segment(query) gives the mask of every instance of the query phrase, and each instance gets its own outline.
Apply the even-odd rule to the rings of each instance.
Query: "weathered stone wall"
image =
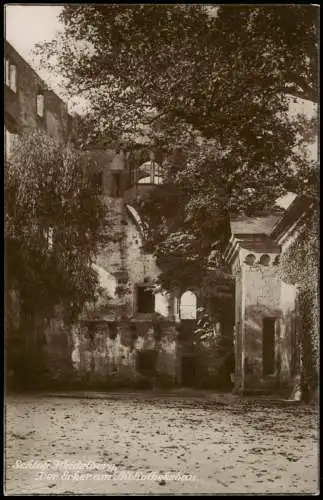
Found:
[[[288,386],[291,380],[295,353],[295,288],[287,285],[281,281],[277,267],[264,267],[259,264],[255,266],[246,266],[244,273],[245,278],[243,284],[245,291],[244,330],[243,343],[245,354],[245,365],[244,369],[245,383],[245,388],[275,388]],[[276,318],[275,329],[275,369],[271,375],[264,375],[263,370],[263,320],[267,317]]]
[[[37,128],[42,129],[47,132],[50,136],[63,143],[68,142],[73,135],[75,122],[68,113],[67,106],[53,91],[49,90],[45,83],[32,68],[17,52],[8,42],[5,42],[5,56],[16,68],[16,92],[6,85],[5,106],[5,120],[8,130],[12,130],[19,134],[26,129],[33,129]],[[44,95],[44,113],[43,117],[37,116],[37,106],[36,102],[38,93]]]
[[[48,375],[51,381],[67,381],[72,385],[78,383],[82,386],[89,383],[95,386],[109,387],[115,383],[115,386],[130,385],[146,378],[150,379],[156,377],[176,383],[177,350],[176,331],[173,324],[165,321],[159,326],[158,331],[148,322],[143,321],[139,322],[100,322],[89,324],[82,323],[73,326],[71,330],[67,331],[62,322],[56,319],[51,321],[46,330],[45,358]]]
[[[275,317],[279,323],[281,316],[280,303],[281,283],[277,268],[273,267],[265,267],[259,264],[252,266],[244,265],[244,281],[243,285],[245,289],[244,331],[245,367],[245,386],[256,384],[259,385],[264,382],[263,369],[263,319],[266,317]],[[280,339],[276,338],[276,358],[278,354],[277,346]],[[275,379],[277,375],[277,371],[270,378]]]
[[[106,196],[105,201],[109,217],[109,226],[107,230],[113,237],[113,241],[110,241],[102,250],[98,256],[96,263],[108,273],[115,275],[118,285],[118,274],[121,274],[121,281],[125,281],[122,287],[123,291],[119,298],[115,293],[111,305],[119,306],[123,305],[123,314],[130,317],[137,313],[136,290],[136,285],[151,284],[158,278],[160,271],[155,262],[154,256],[143,251],[143,247],[142,235],[138,226],[127,209],[122,198],[113,198]],[[171,315],[171,299],[167,293],[158,293],[155,298],[155,311],[167,318]]]

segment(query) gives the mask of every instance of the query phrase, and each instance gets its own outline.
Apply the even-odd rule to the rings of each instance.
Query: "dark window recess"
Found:
[[[161,327],[158,323],[154,323],[153,327],[154,331],[154,336],[156,341],[159,342],[161,340],[162,336],[162,332]]]
[[[92,348],[94,347],[96,332],[96,328],[94,324],[90,323],[89,325],[88,323],[88,335],[90,347]]]
[[[118,326],[114,323],[110,323],[109,326],[109,337],[111,340],[115,340],[118,334],[117,327]]]
[[[275,369],[275,330],[276,318],[263,318],[263,371],[264,375],[269,375],[274,373]]]
[[[112,176],[112,188],[111,193],[112,197],[118,198],[121,197],[121,174],[119,173],[113,173]]]
[[[196,358],[191,356],[182,356],[181,365],[181,369],[182,385],[186,387],[192,387],[195,385],[196,379]]]
[[[137,290],[137,312],[140,313],[153,313],[155,309],[155,296],[152,291],[144,287],[138,287]]]
[[[133,343],[137,340],[138,336],[138,333],[136,325],[132,324],[131,326],[130,324],[130,331],[131,339]]]
[[[91,189],[97,193],[102,193],[103,189],[103,176],[102,172],[97,172],[93,174],[92,174],[90,178],[90,183]]]

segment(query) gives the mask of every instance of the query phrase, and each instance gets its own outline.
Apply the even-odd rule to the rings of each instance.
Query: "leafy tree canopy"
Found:
[[[228,214],[253,214],[273,207],[276,199],[288,190],[302,192],[317,169],[298,148],[304,124],[291,119],[289,112],[290,95],[317,101],[318,16],[316,7],[300,5],[258,6],[150,5],[65,5],[61,17],[64,27],[63,35],[39,48],[45,62],[54,63],[64,77],[71,95],[82,95],[91,101],[91,111],[87,117],[89,134],[87,142],[101,137],[123,139],[131,143],[141,134],[141,139],[163,151],[165,186],[151,195],[141,209],[150,222],[151,231],[149,240],[170,278],[185,267],[187,276],[198,276],[197,269],[204,270],[211,256],[216,266],[220,264],[221,250],[227,236]]]
[[[84,179],[79,152],[63,146],[39,131],[33,131],[21,137],[14,152],[6,164],[5,187],[6,194],[5,225],[5,240],[7,283],[6,289],[9,291],[13,289],[19,292],[24,310],[34,314],[36,305],[38,313],[49,312],[56,305],[66,305],[71,314],[71,318],[81,310],[85,302],[93,299],[97,291],[97,276],[91,265],[100,246],[107,237],[107,224],[105,211],[98,196],[94,195]]]

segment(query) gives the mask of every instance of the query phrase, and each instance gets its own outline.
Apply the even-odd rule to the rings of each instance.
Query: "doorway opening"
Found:
[[[154,313],[155,309],[155,296],[152,290],[143,285],[144,286],[137,286],[137,312],[140,313]]]
[[[274,373],[275,369],[275,333],[276,317],[268,317],[263,319],[263,375],[270,375]]]
[[[196,379],[196,359],[194,355],[184,355],[182,356],[181,365],[181,378],[182,386],[187,387],[192,387],[195,385]]]

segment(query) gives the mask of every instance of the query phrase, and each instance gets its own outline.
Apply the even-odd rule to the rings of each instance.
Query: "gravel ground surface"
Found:
[[[318,494],[318,424],[317,409],[308,406],[224,398],[218,400],[205,398],[125,395],[118,397],[76,398],[55,396],[7,396],[5,409],[6,433],[5,495],[24,494],[100,494],[222,494],[243,493]]]

